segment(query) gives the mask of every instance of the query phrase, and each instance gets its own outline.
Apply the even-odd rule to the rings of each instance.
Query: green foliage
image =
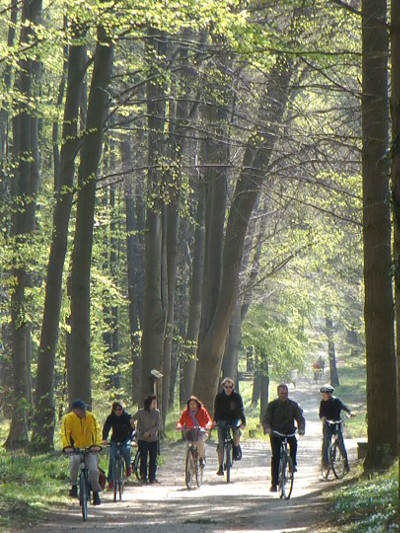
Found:
[[[335,531],[339,527],[340,531],[345,531],[355,533],[375,533],[399,530],[398,518],[399,501],[398,494],[398,466],[394,465],[387,474],[369,476],[368,479],[354,479],[352,484],[344,487],[332,493],[331,497],[333,501],[333,519],[335,523]]]

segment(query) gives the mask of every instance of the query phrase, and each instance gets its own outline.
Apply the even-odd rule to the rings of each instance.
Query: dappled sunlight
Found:
[[[184,461],[185,443],[162,443],[164,462],[158,470],[159,485],[141,485],[131,478],[125,489],[122,502],[113,502],[112,492],[103,492],[102,505],[98,507],[89,506],[89,522],[82,523],[78,503],[60,511],[49,523],[33,528],[36,532],[54,530],[58,532],[77,531],[115,531],[165,533],[202,532],[229,533],[242,532],[279,532],[316,531],[315,524],[324,512],[324,500],[320,495],[325,488],[333,485],[336,481],[320,481],[320,471],[321,425],[318,418],[319,393],[315,385],[299,384],[297,388],[290,387],[290,397],[302,404],[307,422],[305,436],[298,439],[298,471],[295,476],[293,492],[290,501],[280,500],[276,493],[270,493],[270,445],[267,437],[260,440],[242,439],[243,457],[241,461],[234,464],[231,474],[231,483],[227,484],[224,478],[216,476],[217,464],[215,443],[211,438],[206,445],[207,460],[202,487],[195,490],[187,490],[184,479]],[[346,440],[350,460],[355,459],[356,441]]]

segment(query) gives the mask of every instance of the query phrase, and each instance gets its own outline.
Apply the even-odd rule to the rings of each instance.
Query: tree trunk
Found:
[[[326,323],[326,330],[328,349],[328,354],[330,377],[330,383],[334,388],[340,385],[336,362],[336,357],[334,335],[334,327],[332,319],[330,317],[326,317],[325,321]]]
[[[391,76],[392,96],[391,101],[392,135],[393,142],[392,149],[392,196],[394,227],[394,256],[395,278],[395,295],[396,335],[397,343],[396,347],[397,365],[397,405],[400,406],[400,298],[400,2],[391,2]],[[400,408],[398,408],[397,429],[397,442],[398,444],[397,455],[400,459]],[[400,466],[399,469],[399,480],[398,487],[400,499]]]
[[[97,35],[97,42],[94,58],[94,66],[88,105],[86,132],[83,142],[78,177],[79,189],[78,193],[76,225],[72,256],[71,283],[70,287],[71,305],[71,350],[67,363],[69,400],[79,397],[91,406],[91,372],[90,349],[90,272],[92,251],[94,214],[96,193],[96,177],[102,150],[103,130],[108,104],[108,88],[113,61],[113,46],[104,29],[100,25]]]
[[[279,127],[286,105],[292,68],[285,58],[279,58],[271,78],[266,101],[268,102],[267,111],[263,113],[266,119],[266,131],[255,133],[248,143],[244,158],[243,168],[236,186],[227,224],[224,242],[222,265],[218,265],[221,284],[213,286],[207,285],[208,292],[203,294],[202,325],[200,331],[198,355],[198,362],[195,379],[195,392],[204,402],[208,408],[212,407],[214,397],[217,391],[221,365],[227,332],[238,293],[238,278],[247,227],[251,212],[258,196],[260,187],[265,178],[265,166],[268,162],[277,137]],[[206,263],[204,279],[208,280],[211,275],[208,264]],[[208,226],[208,231],[219,231],[219,226]],[[211,219],[206,218],[206,229]],[[221,209],[216,203],[214,207]]]
[[[153,79],[147,83],[148,133],[148,167],[148,206],[146,224],[145,281],[145,291],[143,312],[142,347],[142,376],[141,383],[143,396],[153,393],[153,379],[151,374],[152,370],[161,371],[162,364],[167,311],[163,283],[163,236],[161,188],[162,180],[161,165],[165,141],[164,134],[165,106],[165,88]],[[148,45],[150,53],[158,57],[165,57],[165,38],[150,27]]]
[[[365,324],[367,372],[368,447],[365,468],[380,467],[385,459],[396,456],[397,448],[396,373],[393,324],[394,320],[391,275],[392,265],[387,151],[388,147],[388,39],[386,23],[387,8],[385,0],[363,0],[362,7],[363,83],[362,88],[362,137],[363,213],[364,267],[365,299]]]
[[[13,269],[14,286],[11,298],[12,344],[12,355],[14,390],[14,408],[9,435],[5,444],[7,449],[16,449],[25,447],[29,443],[28,430],[28,419],[31,406],[29,341],[30,329],[28,318],[25,313],[25,290],[30,283],[28,272],[24,260],[23,250],[34,230],[37,191],[39,182],[38,137],[38,118],[35,114],[35,97],[34,88],[40,86],[39,64],[36,59],[20,59],[16,85],[20,96],[13,122],[14,150],[16,165],[12,189],[12,197],[16,207],[13,211],[11,236],[14,240],[16,262],[18,266]],[[25,0],[22,9],[22,25],[20,41],[25,45],[36,38],[34,26],[40,22],[42,5],[40,0],[29,1]]]
[[[84,73],[84,62],[86,55],[86,45],[75,45],[71,43],[69,50],[66,98],[64,112],[62,140],[60,156],[60,172],[55,180],[59,185],[56,195],[56,202],[54,210],[52,239],[47,270],[45,293],[45,299],[38,359],[35,408],[31,448],[36,451],[52,450],[55,420],[54,391],[54,368],[58,336],[59,321],[62,296],[62,279],[68,240],[68,228],[72,204],[75,161],[79,139],[78,134],[80,94]]]

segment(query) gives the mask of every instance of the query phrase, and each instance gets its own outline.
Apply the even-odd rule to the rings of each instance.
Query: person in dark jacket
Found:
[[[240,437],[241,433],[240,429],[245,427],[246,423],[243,401],[241,396],[238,392],[234,391],[234,381],[230,378],[226,376],[221,383],[222,391],[217,394],[214,401],[214,425],[218,427],[218,445],[217,450],[219,467],[218,465],[217,475],[224,475],[223,465],[224,443],[227,430],[229,426],[232,428],[234,437],[233,455],[233,459],[237,461],[241,459],[242,455],[240,444]]]
[[[126,475],[128,478],[131,474],[131,453],[130,448],[132,435],[135,428],[133,417],[124,407],[120,401],[114,401],[112,405],[112,409],[103,426],[103,442],[106,443],[110,429],[112,429],[111,439],[110,440],[110,452],[108,472],[108,486],[111,490],[113,487],[113,473],[112,469],[114,460],[117,452],[117,443],[122,443],[122,453],[125,461],[126,469]]]
[[[342,429],[342,425],[333,424],[328,421],[339,421],[341,418],[341,411],[343,410],[348,413],[351,417],[355,416],[349,408],[337,397],[333,396],[334,389],[331,385],[327,384],[320,387],[320,393],[322,394],[322,398],[319,409],[319,416],[323,425],[323,439],[321,456],[322,470],[329,469],[329,458],[328,456],[330,443],[333,435],[338,430],[339,441],[339,445],[345,460],[345,468],[346,472],[349,472],[349,468],[347,454],[345,447]]]
[[[268,403],[262,422],[264,428],[264,432],[270,436],[270,441],[272,453],[271,464],[271,483],[270,492],[277,492],[279,462],[280,460],[280,450],[282,439],[279,435],[274,434],[274,431],[286,435],[295,433],[296,429],[295,422],[296,422],[299,435],[304,435],[305,431],[305,421],[301,407],[294,401],[288,398],[288,388],[286,384],[280,383],[277,388],[278,398]],[[290,449],[290,453],[296,472],[297,444],[297,440],[294,435],[288,438],[288,442]]]

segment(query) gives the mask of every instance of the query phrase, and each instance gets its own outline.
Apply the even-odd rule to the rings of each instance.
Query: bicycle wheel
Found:
[[[293,487],[294,475],[294,466],[291,457],[285,455],[281,458],[279,466],[279,475],[278,479],[279,489],[280,498],[284,498],[286,501],[290,498],[292,491]]]
[[[231,469],[233,462],[233,446],[231,442],[229,442],[225,444],[225,469],[226,479],[227,483],[229,483],[231,479]]]
[[[199,453],[197,448],[196,448],[193,459],[194,461],[195,468],[196,480],[197,487],[200,487],[202,483],[203,477],[203,468],[200,464]]]
[[[118,464],[117,469],[118,467],[119,472],[118,489],[119,500],[122,500],[122,496],[124,489],[125,478],[124,465],[124,461],[122,457],[119,457]]]
[[[134,459],[132,463],[132,468],[136,477],[139,482],[140,480],[140,463],[141,455],[139,449],[138,449],[135,455]]]
[[[337,479],[342,479],[344,475],[345,471],[345,457],[344,457],[337,441],[333,443],[330,452],[330,459],[333,473]]]
[[[88,488],[86,476],[84,471],[80,471],[79,482],[79,500],[81,507],[83,521],[87,521],[87,516],[88,494]]]
[[[186,454],[185,467],[185,481],[186,485],[189,490],[194,489],[196,484],[196,474],[195,469],[194,458],[192,452],[191,447],[188,447],[187,450]]]

